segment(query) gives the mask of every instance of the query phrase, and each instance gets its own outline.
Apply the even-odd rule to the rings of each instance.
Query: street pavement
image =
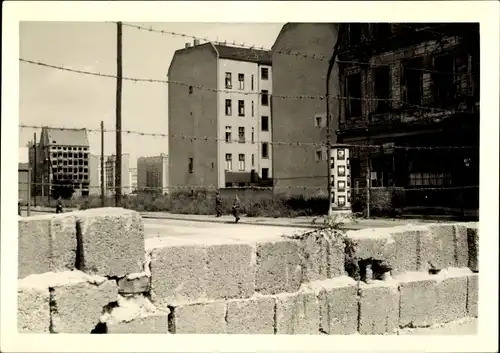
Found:
[[[149,220],[156,220],[152,223],[165,224],[172,224],[171,221],[183,221],[191,227],[199,229],[207,227],[210,224],[218,224],[222,227],[227,228],[227,224],[234,223],[234,218],[231,216],[224,216],[217,218],[211,215],[198,215],[176,214],[165,212],[140,212],[143,218],[145,223]],[[242,216],[237,226],[247,225],[270,226],[281,227],[304,228],[308,229],[321,227],[324,220],[323,216],[315,217],[279,218],[261,217],[248,217]],[[369,228],[384,228],[412,224],[434,223],[439,221],[434,220],[412,219],[392,219],[382,218],[380,219],[359,219],[355,222],[345,223],[342,227],[347,230],[353,230]],[[31,215],[51,213],[55,211],[52,209],[43,209],[38,210],[32,210]],[[23,209],[23,215],[27,214]],[[440,222],[446,222],[445,220]]]

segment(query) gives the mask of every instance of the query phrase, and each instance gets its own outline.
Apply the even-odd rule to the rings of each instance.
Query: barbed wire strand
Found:
[[[370,189],[374,191],[379,190],[386,190],[410,192],[417,191],[457,190],[479,188],[479,185],[466,185],[464,186],[445,186],[439,187],[435,186],[425,187],[395,187],[391,186],[383,187],[371,186],[355,187],[351,186],[341,187],[335,186],[329,187],[333,190],[353,191]],[[121,189],[132,189],[140,191],[167,191],[171,189],[190,189],[198,190],[202,189],[215,190],[220,188],[215,185],[181,185],[161,187],[140,187],[132,185],[128,185],[126,186],[121,186]],[[327,188],[323,186],[296,186],[298,185],[282,186],[277,185],[273,186],[237,186],[227,187],[224,189],[256,189],[260,190],[293,189],[308,189],[321,190]],[[50,186],[54,187],[71,187],[79,189],[80,183],[69,183],[61,184],[53,181]],[[48,182],[42,183],[33,183],[20,181],[17,183],[21,185],[44,186],[49,186]],[[81,189],[100,189],[101,185],[87,185]],[[109,192],[117,188],[114,186],[106,186],[105,189]],[[273,179],[278,181],[281,179]],[[327,179],[326,175],[324,178]]]
[[[191,35],[188,34],[162,30],[151,27],[146,27],[129,23],[122,23],[123,26],[154,33],[159,33],[163,35],[167,35],[193,39],[203,41],[206,43],[211,43],[215,45],[221,45],[232,46],[252,50],[260,50],[270,52],[281,55],[286,55],[311,59],[328,62],[329,58],[322,55],[313,54],[295,51],[283,51],[266,48],[262,46],[240,44],[235,41],[231,41],[225,40],[226,41],[211,40],[205,37],[204,38]],[[405,67],[406,70],[419,71],[447,75],[461,75],[466,73],[454,72],[447,72],[414,67]],[[338,63],[377,67],[387,66],[391,63],[376,64],[365,62],[337,60],[335,61]],[[432,30],[421,29],[433,33],[439,33],[441,36],[446,37],[444,33],[437,32]],[[396,37],[397,33],[387,38],[389,40]],[[398,59],[392,63],[399,62]]]
[[[252,92],[236,90],[229,90],[209,88],[203,86],[191,85],[187,83],[180,82],[169,80],[158,79],[136,78],[123,76],[122,79],[128,81],[146,83],[165,83],[179,85],[206,91],[248,96],[252,95],[263,96],[267,96],[272,98],[285,99],[292,99],[296,100],[301,99],[312,99],[323,100],[327,97],[323,95],[304,95],[292,96],[271,94],[260,92]],[[435,107],[411,104],[398,99],[386,98],[361,97],[337,96],[333,95],[328,98],[331,100],[368,101],[375,102],[380,101],[400,104],[407,108],[411,108],[431,111],[433,112],[448,113],[452,110]],[[18,61],[30,64],[64,71],[93,76],[117,79],[116,75],[70,68],[21,58]]]
[[[478,149],[480,146],[403,146],[388,144],[384,145],[370,144],[350,144],[340,143],[333,146],[340,148],[384,148],[410,150],[435,150]],[[128,130],[122,130],[122,133],[144,136],[185,139],[195,141],[201,140],[208,141],[226,141],[226,138],[217,138],[206,136],[192,136],[158,133],[151,133]],[[247,140],[241,142],[238,140],[231,140],[231,143],[236,143],[240,144],[247,143],[256,144],[266,142],[270,145],[302,146],[325,147],[325,142],[318,143],[314,142],[295,142],[273,141],[264,141],[254,142]],[[80,131],[84,130],[93,133],[101,133],[101,129],[79,128],[71,128],[35,125],[19,124],[20,129],[51,129],[65,131]],[[116,130],[108,129],[104,129],[104,133],[116,133]]]

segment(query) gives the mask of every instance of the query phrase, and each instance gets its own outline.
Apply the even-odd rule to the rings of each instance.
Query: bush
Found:
[[[242,193],[240,197],[241,205],[241,213],[249,217],[290,217],[323,215],[327,213],[328,207],[328,201],[326,197],[285,196],[285,195],[276,196],[254,193]],[[122,207],[142,212],[167,212],[180,214],[215,215],[215,193],[204,191],[194,192],[192,195],[190,191],[182,191],[166,195],[150,194],[122,195]],[[101,207],[101,201],[99,196],[90,196],[63,201],[65,208],[87,209]],[[223,201],[222,209],[224,214],[230,214],[234,197],[221,194]],[[114,206],[114,197],[105,197],[105,207]],[[54,200],[51,206],[55,206]],[[47,201],[44,206],[48,206]]]

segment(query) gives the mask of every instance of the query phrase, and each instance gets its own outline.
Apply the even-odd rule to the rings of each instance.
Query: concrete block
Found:
[[[319,302],[316,293],[312,290],[302,289],[298,292],[290,295],[289,293],[278,295],[276,299],[276,334],[319,334],[319,327],[320,313]]]
[[[342,239],[338,238],[334,238],[328,241],[327,247],[328,261],[328,278],[333,278],[343,276],[345,273],[345,246]]]
[[[420,231],[419,252],[420,266],[419,270],[426,272],[430,269],[440,270],[450,267],[456,266],[455,244],[455,229],[454,225],[448,224],[434,224],[427,226],[426,230]]]
[[[17,310],[18,332],[21,333],[49,333],[50,321],[50,305],[49,307],[50,297],[48,287],[39,287],[27,285],[25,286],[19,283],[17,294],[18,299]]]
[[[168,334],[168,314],[161,312],[154,314],[150,314],[146,316],[136,318],[131,321],[114,323],[107,324],[107,333],[112,334],[122,334],[126,333],[141,334]]]
[[[468,255],[468,266],[472,271],[477,272],[479,271],[479,232],[478,225],[468,225],[467,228]]]
[[[18,255],[19,259],[18,264],[18,278],[23,278],[32,274],[39,274],[52,271],[67,271],[75,268],[77,243],[76,232],[76,222],[74,217],[69,215],[42,215],[21,219],[19,220]]]
[[[227,322],[227,333],[234,334],[274,334],[274,326],[275,302],[274,298],[266,296],[253,297],[255,298],[233,300],[227,301],[226,324]]]
[[[328,259],[328,246],[329,244],[325,234],[321,234],[324,232],[313,232],[298,241],[300,254],[303,264],[303,281],[306,282],[314,281],[328,278]]]
[[[206,295],[208,299],[246,298],[251,297],[255,291],[255,250],[252,246],[245,244],[226,244],[222,245],[211,245],[206,248],[207,256],[206,271],[207,269]]]
[[[226,333],[226,323],[225,319],[226,309],[226,304],[222,301],[217,302],[211,302],[183,305],[170,308],[172,310],[170,319],[169,320],[169,332],[179,334],[219,334]]]
[[[187,246],[164,247],[153,249],[151,255],[151,292],[154,303],[158,306],[163,307],[165,303],[169,304],[187,302],[194,302],[205,299],[206,283],[206,272],[207,256],[204,247],[187,245]]]
[[[109,276],[123,277],[128,274],[142,271],[145,251],[144,238],[144,227],[139,213],[134,211],[120,208],[99,208],[90,210],[74,212],[77,219],[77,234],[80,244],[82,260],[79,269],[88,273]]]
[[[467,277],[467,312],[468,316],[473,317],[478,317],[478,299],[479,295],[478,278],[478,274],[473,274]]]
[[[255,290],[263,294],[276,294],[284,292],[296,292],[299,288],[302,282],[302,266],[303,262],[299,254],[299,249],[298,242],[291,240],[284,240],[280,241],[262,242],[257,244],[256,275],[256,279]]]
[[[395,277],[399,284],[400,296],[400,309],[399,326],[403,328],[408,327],[412,328],[417,327],[427,327],[439,323],[436,314],[436,308],[438,300],[438,294],[437,290],[438,276],[420,272],[421,273],[412,273],[405,273],[401,278]]]
[[[310,284],[317,293],[320,307],[320,329],[323,333],[335,335],[340,334],[353,334],[357,332],[358,324],[358,286],[356,281],[349,277],[345,276],[335,278],[323,281],[314,282]]]
[[[61,272],[49,281],[51,308],[51,332],[56,333],[90,333],[99,322],[100,318],[103,313],[103,308],[109,304],[116,301],[118,296],[118,290],[116,282],[97,276],[91,277],[79,271],[72,271],[70,272]]]
[[[346,237],[351,240],[354,244],[355,253],[358,258],[365,259],[371,258],[384,260],[394,255],[394,241],[388,229],[380,228],[382,229],[365,229],[353,231],[346,231]]]
[[[303,282],[308,282],[326,279],[343,275],[344,271],[344,245],[342,239],[336,237],[334,233],[330,231],[317,231],[308,234],[299,240],[298,242],[303,269]]]
[[[142,293],[149,292],[150,286],[151,277],[144,273],[140,273],[138,274],[132,274],[122,278],[118,280],[119,293],[128,294]]]
[[[394,229],[389,229],[390,233],[394,240],[394,251],[391,255],[388,260],[392,267],[391,274],[395,275],[406,272],[417,271],[418,257],[418,253],[419,231],[407,226],[405,227],[394,227]]]
[[[467,317],[467,280],[471,273],[468,268],[460,269],[451,268],[440,273],[442,280],[437,285],[437,292],[438,298],[436,311],[437,319],[440,324]]]
[[[456,261],[454,266],[459,268],[463,267],[467,267],[469,263],[469,256],[468,235],[467,224],[454,224],[455,232],[455,259]]]
[[[399,294],[397,284],[392,282],[375,281],[370,284],[364,284],[362,281],[360,285],[359,326],[359,334],[394,334],[398,328],[399,306]]]
[[[29,275],[50,272],[50,220],[46,217],[38,217],[38,216],[19,220],[18,225],[19,230],[18,243],[18,278],[23,278]]]

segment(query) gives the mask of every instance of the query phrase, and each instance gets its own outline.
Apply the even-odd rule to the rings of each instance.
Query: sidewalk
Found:
[[[276,226],[281,227],[309,228],[313,229],[321,227],[324,221],[324,216],[310,217],[282,218],[256,217],[245,217],[243,214],[239,224],[254,225]],[[413,219],[389,219],[381,218],[379,219],[359,219],[355,222],[344,224],[343,229],[350,230],[354,230],[368,228],[385,228],[408,224],[436,223],[440,221],[435,220]],[[209,215],[174,214],[167,212],[140,212],[141,216],[146,219],[163,219],[183,221],[196,222],[226,223],[235,219],[230,216],[224,216],[219,218]],[[30,209],[35,213],[39,212],[44,213],[54,213],[56,209],[37,207]],[[63,211],[68,212],[76,210],[74,209],[66,209]],[[23,207],[23,212],[27,209]]]

